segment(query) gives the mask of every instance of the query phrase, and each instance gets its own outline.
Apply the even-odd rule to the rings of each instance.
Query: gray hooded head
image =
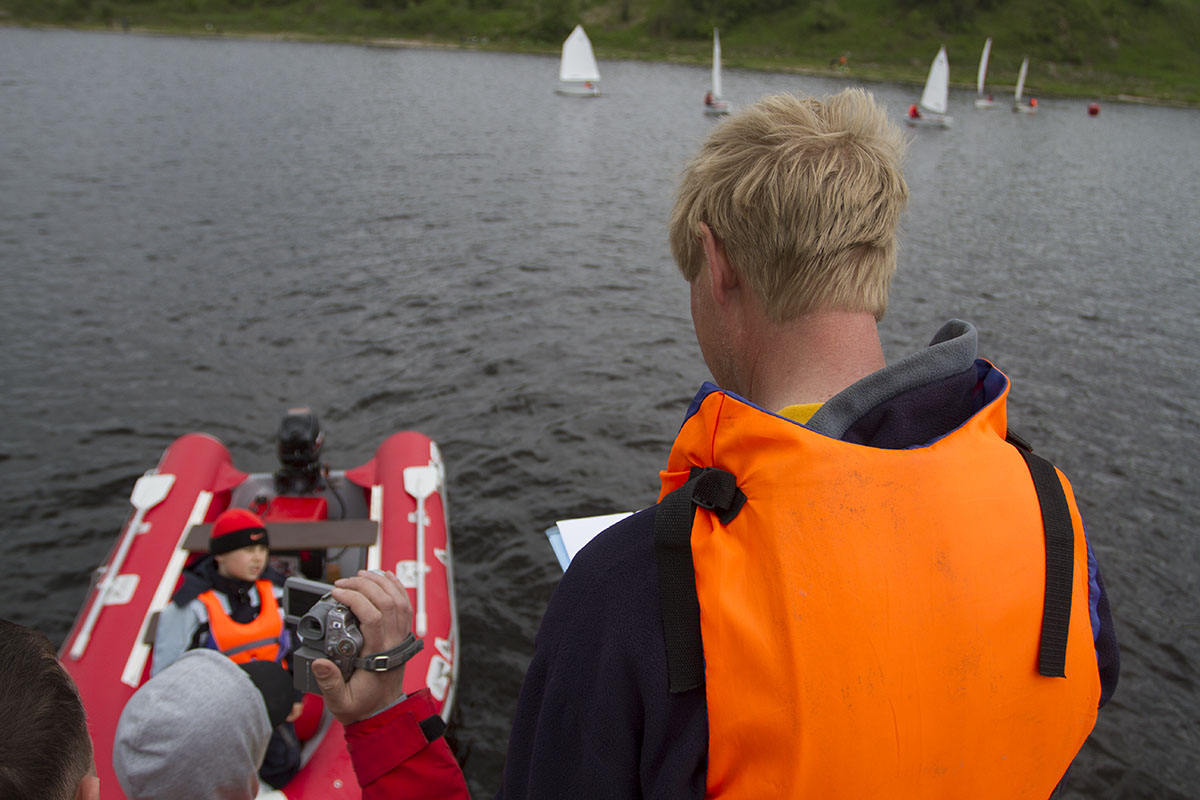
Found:
[[[113,765],[122,789],[130,800],[247,800],[257,795],[257,771],[263,759],[271,733],[267,709],[260,692],[250,677],[227,657],[207,648],[189,651],[134,692],[120,717],[114,740]]]

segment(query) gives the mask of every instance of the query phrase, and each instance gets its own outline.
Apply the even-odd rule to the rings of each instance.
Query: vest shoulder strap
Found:
[[[1053,464],[1032,452],[1032,448],[1022,439],[1009,430],[1007,437],[1023,458],[1033,481],[1041,510],[1045,542],[1045,590],[1039,656],[1039,674],[1048,677],[1065,677],[1065,666],[1073,588],[1075,532],[1063,487]]]
[[[723,524],[732,521],[747,499],[737,486],[735,476],[727,471],[711,468],[692,468],[688,482],[663,498],[658,505],[655,517],[655,552],[659,581],[659,590],[667,654],[670,693],[685,692],[704,685],[704,666],[699,607],[691,545],[691,534],[696,507],[715,511]]]

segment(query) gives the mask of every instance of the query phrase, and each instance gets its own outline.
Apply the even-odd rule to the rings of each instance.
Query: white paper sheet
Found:
[[[612,525],[630,515],[631,511],[611,514],[557,521],[556,525],[563,543],[568,561],[574,558],[577,552],[581,549],[598,534]]]

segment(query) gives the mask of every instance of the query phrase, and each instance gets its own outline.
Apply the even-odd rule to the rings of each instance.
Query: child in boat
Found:
[[[268,533],[260,517],[247,509],[231,508],[219,515],[213,523],[209,544],[209,556],[184,573],[183,582],[168,605],[160,612],[155,637],[151,676],[158,674],[190,649],[205,648],[216,650],[240,665],[261,659],[286,665],[291,643],[280,602],[284,577],[268,566],[269,546]],[[283,787],[299,768],[299,746],[291,722],[300,714],[302,693],[296,692],[292,712],[274,733],[259,775],[274,788]]]

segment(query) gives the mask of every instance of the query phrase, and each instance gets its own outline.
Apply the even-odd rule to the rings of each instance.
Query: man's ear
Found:
[[[93,775],[83,777],[79,785],[75,796],[76,800],[99,800],[100,796],[100,783],[99,778]]]
[[[721,305],[725,304],[730,292],[738,287],[740,282],[737,274],[727,256],[724,245],[705,223],[700,223],[701,237],[706,259],[706,268],[709,272],[714,300]]]

